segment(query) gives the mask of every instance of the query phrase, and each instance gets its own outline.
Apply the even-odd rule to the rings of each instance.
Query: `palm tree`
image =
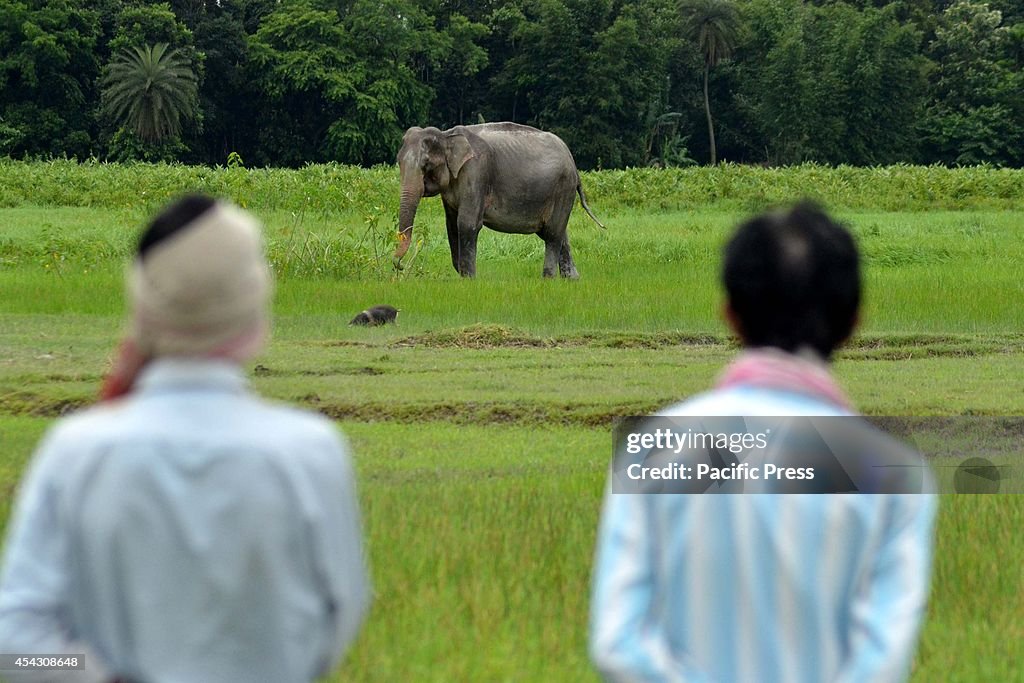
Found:
[[[731,56],[737,41],[741,26],[739,12],[731,0],[687,0],[682,7],[682,11],[686,33],[697,45],[704,59],[703,86],[703,93],[708,129],[711,165],[718,163],[713,124],[709,100],[708,87],[710,69]]]
[[[167,43],[159,43],[154,46],[136,47],[124,51],[110,64],[103,78],[103,110],[124,127],[134,131],[143,141],[156,142],[179,136],[181,129],[181,120],[193,118],[197,104],[197,80],[188,60],[176,49],[168,50]]]

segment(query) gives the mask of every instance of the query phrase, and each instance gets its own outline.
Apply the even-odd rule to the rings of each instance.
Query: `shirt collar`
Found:
[[[248,382],[240,366],[235,362],[222,359],[178,358],[158,358],[147,364],[143,369],[136,384],[136,389],[143,393],[173,389],[200,389],[233,392],[242,392],[247,386]]]

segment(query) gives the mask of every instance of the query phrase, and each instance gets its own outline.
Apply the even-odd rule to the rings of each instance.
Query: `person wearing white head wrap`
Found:
[[[260,226],[251,215],[228,203],[200,195],[189,195],[175,202],[154,219],[141,238],[137,254],[128,269],[127,282],[130,310],[129,334],[119,348],[99,394],[102,400],[115,400],[130,391],[137,376],[151,359],[162,357],[214,357],[243,362],[260,353],[269,334],[272,279],[264,254]]]
[[[83,657],[86,669],[58,675],[50,670],[33,679],[11,671],[11,680],[126,681],[230,681],[308,683],[331,672],[357,635],[371,599],[353,471],[347,446],[332,423],[318,415],[268,403],[250,391],[240,365],[261,349],[268,336],[271,280],[257,221],[231,203],[191,195],[170,205],[146,229],[128,275],[131,322],[98,406],[59,421],[36,452],[18,494],[0,573],[0,652]]]
[[[140,352],[150,357],[171,356],[218,356],[245,360],[260,350],[268,329],[271,280],[258,225],[250,215],[227,203],[217,202],[181,229],[153,245],[137,258],[131,266],[128,279],[132,310],[132,336]]]

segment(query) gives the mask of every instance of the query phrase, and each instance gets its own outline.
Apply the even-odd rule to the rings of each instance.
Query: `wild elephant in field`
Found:
[[[545,243],[544,277],[553,277],[557,269],[562,277],[579,278],[570,249],[567,225],[577,194],[585,211],[599,226],[603,227],[587,204],[573,157],[565,143],[556,135],[527,126],[513,123],[486,123],[469,126],[457,126],[445,131],[432,127],[413,127],[406,132],[398,156],[401,178],[401,193],[399,217],[399,244],[394,255],[395,264],[398,268],[411,243],[414,218],[421,198],[441,194],[453,267],[463,276],[475,276],[478,232],[485,226],[499,232],[538,235]]]

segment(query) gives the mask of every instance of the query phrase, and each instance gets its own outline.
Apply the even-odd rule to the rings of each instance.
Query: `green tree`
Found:
[[[156,143],[180,137],[182,120],[195,117],[197,103],[197,86],[196,77],[188,61],[174,49],[170,49],[165,42],[153,46],[137,47],[122,53],[109,67],[103,78],[103,111],[121,127],[133,131],[143,142]]]
[[[920,34],[910,26],[903,26],[897,21],[895,7],[856,9],[847,5],[838,4],[811,9],[810,37],[814,50],[811,90],[816,112],[828,132],[817,140],[817,160],[833,163],[872,165],[914,160],[918,140],[915,128],[920,117],[926,85],[925,75],[926,61],[920,55]]]
[[[646,162],[652,108],[665,107],[663,96],[670,26],[666,21],[668,3],[652,1],[622,3],[617,9],[611,1],[557,0],[535,0],[494,14],[492,19],[510,29],[501,52],[508,55],[492,82],[492,101],[503,105],[496,113],[498,119],[507,118],[558,133],[567,143],[580,167],[640,165]]]
[[[252,104],[257,98],[246,75],[249,58],[248,44],[240,11],[232,8],[223,2],[201,15],[193,31],[196,48],[203,56],[204,74],[199,90],[199,99],[202,116],[202,133],[188,140],[191,152],[198,161],[209,164],[223,164],[228,154],[238,152],[246,159],[253,158],[255,131],[260,125],[260,112],[253,109]]]
[[[203,21],[209,11],[212,11],[220,8],[222,2],[206,0],[169,0],[168,4],[178,20],[182,22],[190,29],[194,31]]]
[[[801,20],[772,25],[767,29],[773,32],[763,51],[749,53],[749,62],[745,62],[739,103],[750,115],[756,136],[751,151],[764,150],[764,161],[772,165],[794,163],[815,158],[814,142],[828,127],[815,117],[815,97],[812,91],[813,71],[808,54],[809,49]]]
[[[664,114],[667,107],[665,88],[671,26],[667,23],[670,13],[659,11],[659,3],[639,2],[624,6],[608,27],[597,34],[595,48],[586,64],[587,97],[580,102],[582,115],[580,140],[581,152],[597,155],[607,165],[615,167],[644,165],[648,163],[651,129],[659,115]],[[670,140],[678,152],[684,136],[674,135]]]
[[[740,14],[732,0],[687,0],[683,6],[682,11],[686,35],[697,45],[704,59],[703,82],[704,106],[707,122],[711,165],[717,165],[717,151],[708,89],[710,70],[721,62],[731,57],[738,41],[741,29]]]
[[[481,103],[486,96],[484,79],[477,77],[489,64],[488,52],[481,44],[491,31],[485,24],[473,21],[458,12],[439,19],[444,39],[450,47],[438,65],[438,73],[432,75],[426,84],[436,92],[431,110],[431,124],[443,127],[461,124],[474,123],[481,114]]]
[[[99,68],[95,53],[100,28],[97,13],[66,0],[0,0],[0,120],[3,128],[4,152],[13,155],[67,155],[88,156],[94,152],[96,133],[90,109],[98,98],[95,83]]]
[[[329,160],[367,164],[392,162],[405,128],[413,124],[425,124],[435,91],[426,83],[452,48],[451,39],[435,29],[434,20],[408,0],[357,0],[338,9],[330,1],[298,0],[281,6],[264,18],[257,33],[249,40],[250,55],[249,72],[263,105],[273,111],[261,134],[259,159],[272,159],[290,165]]]
[[[158,3],[123,3],[114,17],[114,34],[109,43],[109,49],[112,56],[135,47],[165,43],[171,47],[180,50],[194,65],[196,62],[192,31],[179,18],[167,2]]]
[[[333,121],[342,115],[341,103],[353,89],[348,70],[351,59],[345,47],[348,40],[337,10],[320,8],[309,2],[287,4],[264,17],[256,34],[249,37],[249,75],[257,91],[256,106],[266,113],[263,126],[258,130],[257,151],[249,157],[257,162],[296,166],[306,162],[322,162],[331,159],[325,144],[326,132]]]
[[[895,7],[859,9],[839,2],[818,7],[793,0],[755,0],[744,10],[748,32],[743,45],[743,55],[735,61],[737,93],[733,107],[744,119],[749,141],[746,153],[775,165],[811,161],[868,165],[914,161],[918,137],[916,127],[924,103],[926,61],[920,55],[920,33],[912,26],[899,23]]]
[[[1019,165],[1024,162],[1024,152],[1019,144],[1024,137],[1024,76],[1015,55],[1015,32],[1002,24],[1002,14],[984,3],[960,0],[944,11],[928,53],[936,65],[931,77],[930,99],[920,132],[928,144],[926,160],[951,164],[974,164]]]
[[[109,90],[108,72],[116,62],[124,59],[125,55],[134,56],[137,50],[161,44],[167,44],[166,53],[175,52],[176,61],[185,63],[193,75],[197,90],[203,86],[205,71],[204,66],[205,54],[196,49],[193,33],[168,1],[138,0],[131,2],[112,2],[108,0],[89,0],[101,10],[109,37],[106,46],[107,64],[99,81],[103,91]],[[107,156],[116,159],[175,160],[204,161],[190,152],[203,131],[204,115],[201,99],[194,97],[188,107],[188,116],[179,117],[179,129],[174,135],[157,140],[139,134],[133,126],[123,127],[118,117],[111,115],[106,96],[100,99],[97,113],[101,125],[101,138],[104,142]]]
[[[530,123],[542,128],[550,128],[560,124],[558,113],[560,100],[574,96],[584,88],[579,74],[585,55],[592,46],[589,40],[598,27],[583,24],[584,17],[574,14],[563,0],[532,0],[494,17],[513,32],[507,38],[513,51],[508,55],[501,72],[495,76],[493,86],[514,104],[511,116],[500,116],[521,123]],[[606,11],[610,11],[610,2],[604,0],[600,3]]]

